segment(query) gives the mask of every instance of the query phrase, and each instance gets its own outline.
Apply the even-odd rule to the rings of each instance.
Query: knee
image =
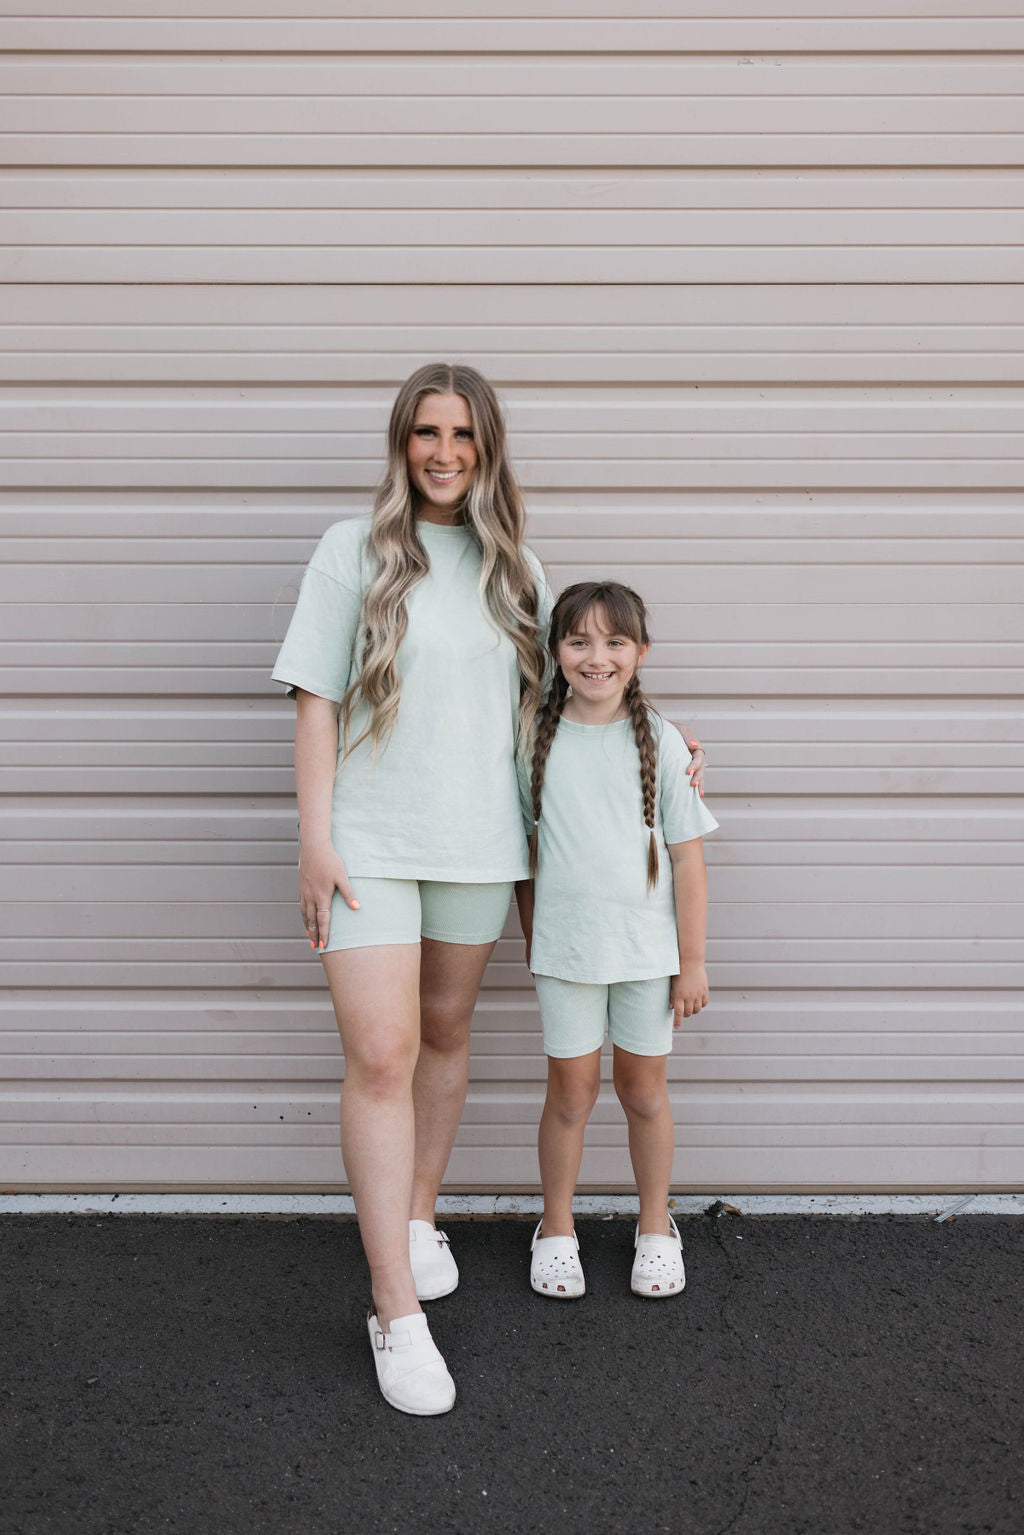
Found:
[[[364,1050],[355,1057],[346,1057],[345,1084],[350,1092],[354,1089],[366,1097],[383,1102],[410,1095],[417,1053],[403,1046],[382,1046],[377,1048]]]
[[[615,1077],[615,1092],[627,1117],[643,1120],[651,1120],[663,1111],[668,1102],[667,1085],[661,1074],[653,1079],[642,1077]]]
[[[592,1081],[570,1083],[549,1083],[547,1098],[548,1106],[561,1122],[567,1125],[574,1125],[588,1120],[599,1095],[600,1082],[598,1078]]]
[[[459,1054],[468,1047],[471,1017],[455,1001],[443,999],[422,1000],[420,1030],[422,1043],[429,1049],[445,1054]]]

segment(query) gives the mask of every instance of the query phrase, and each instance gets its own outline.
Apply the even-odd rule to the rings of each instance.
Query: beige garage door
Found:
[[[1022,153],[1020,5],[990,0],[980,17],[962,0],[651,1],[638,19],[601,0],[511,0],[493,20],[468,0],[444,0],[427,21],[414,1],[222,0],[136,4],[0,3],[2,196],[3,635],[3,1009],[0,1182],[5,1189],[341,1188],[335,1107],[342,1061],[320,974],[296,920],[289,707],[267,681],[297,576],[324,526],[367,505],[394,386],[423,359],[452,355],[480,365],[506,396],[537,549],[556,583],[614,571],[650,599],[656,628],[648,680],[668,717],[693,722],[710,745],[712,1003],[672,1059],[679,1189],[1005,1189],[1021,1185],[1022,775]],[[544,1075],[532,992],[510,924],[479,1003],[472,1093],[448,1180],[452,1189],[518,1190],[536,1186],[533,1140]],[[595,1113],[583,1175],[589,1188],[630,1187],[621,1116],[609,1091]]]

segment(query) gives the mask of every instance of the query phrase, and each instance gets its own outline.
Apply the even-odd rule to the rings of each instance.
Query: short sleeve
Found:
[[[525,556],[537,583],[539,636],[545,659],[545,668],[542,683],[542,692],[545,697],[553,682],[555,669],[548,647],[548,636],[554,604],[554,597],[547,579],[542,563],[532,549],[524,548]],[[532,828],[532,815],[529,822]]]
[[[658,756],[658,790],[663,834],[667,844],[687,842],[715,830],[719,825],[686,775],[689,753],[679,731],[667,721],[662,720]]]
[[[525,548],[524,552],[537,584],[538,602],[538,620],[542,642],[546,648],[549,625],[554,604],[554,598],[541,561],[532,549]]]
[[[298,688],[339,703],[347,689],[357,637],[362,599],[359,580],[361,538],[355,524],[338,524],[326,532],[304,574],[296,607],[272,673],[273,679],[286,685],[290,691]]]

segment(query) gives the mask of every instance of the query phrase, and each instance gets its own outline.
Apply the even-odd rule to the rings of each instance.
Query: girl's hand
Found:
[[[360,910],[360,904],[352,890],[344,863],[332,845],[302,848],[300,860],[300,909],[312,949],[323,951],[329,939],[331,902],[336,888],[339,892],[351,910]]]
[[[698,739],[694,737],[687,741],[691,754],[691,759],[686,771],[692,785],[703,798],[704,790],[704,770],[706,762],[706,754]]]
[[[681,1028],[683,1019],[696,1015],[709,1002],[709,990],[705,967],[702,962],[694,961],[683,963],[679,974],[671,978],[670,1005],[674,1013],[673,1028],[677,1030]]]

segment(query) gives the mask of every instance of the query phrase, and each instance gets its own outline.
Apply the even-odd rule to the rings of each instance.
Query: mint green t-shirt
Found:
[[[659,854],[659,880],[653,891],[647,889],[649,830],[644,822],[639,761],[632,721],[625,719],[601,727],[561,720],[546,763],[539,824],[531,964],[532,972],[575,982],[604,983],[665,977],[679,973],[679,952],[671,866],[666,844],[688,841],[714,830],[718,825],[685,774],[690,755],[677,728],[656,716],[652,719],[657,751],[655,831]],[[519,761],[521,803],[528,828],[533,820],[529,787],[530,763]]]
[[[407,597],[408,630],[396,657],[402,692],[393,733],[375,753],[368,739],[337,767],[332,803],[332,841],[352,875],[480,883],[524,878],[527,868],[514,755],[519,699],[519,672],[516,648],[485,611],[479,590],[482,556],[472,533],[464,526],[443,526],[421,521],[417,527],[431,566],[428,574]],[[274,679],[338,703],[359,671],[361,603],[376,563],[367,549],[369,517],[334,524],[323,536],[304,575],[297,605],[273,671]],[[541,625],[546,625],[552,602],[538,560],[528,555],[539,583]],[[350,738],[360,735],[368,717],[362,704],[354,711]]]

